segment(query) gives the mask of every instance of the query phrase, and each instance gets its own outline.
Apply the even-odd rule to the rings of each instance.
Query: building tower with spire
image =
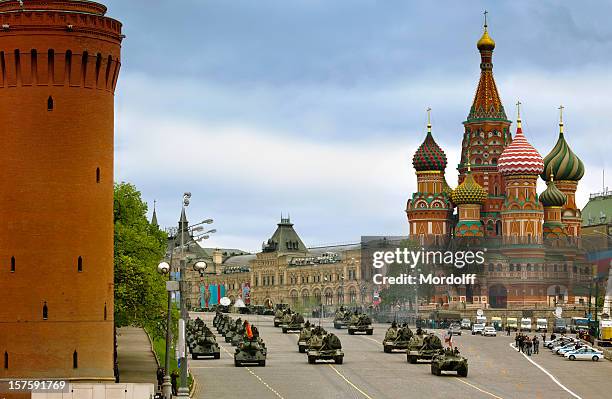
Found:
[[[483,225],[481,221],[481,207],[487,199],[487,193],[482,186],[475,181],[471,173],[471,165],[468,159],[466,176],[462,183],[452,192],[452,201],[458,208],[458,221],[455,227],[455,237],[484,237],[484,232]]]
[[[444,174],[447,163],[447,159],[444,152],[435,141],[432,135],[432,129],[430,113],[432,109],[427,109],[428,115],[427,133],[424,141],[413,156],[413,166],[416,171],[417,179],[417,192],[408,200],[406,210],[410,228],[410,237],[422,241],[426,238],[437,240],[448,237],[452,229],[452,223],[453,205],[451,201],[451,190],[446,182]]]
[[[577,189],[578,183],[583,176],[585,171],[583,162],[576,156],[569,146],[565,139],[563,117],[563,106],[560,106],[559,136],[557,142],[551,151],[544,159],[544,169],[541,174],[542,179],[546,182],[552,173],[556,181],[555,185],[562,193],[566,195],[567,199],[561,210],[561,220],[565,226],[568,235],[572,237],[576,237],[580,236],[580,232],[582,220],[581,213],[576,204],[575,199],[575,194]]]
[[[477,43],[477,48],[480,53],[481,60],[480,67],[480,77],[472,105],[466,120],[463,122],[464,128],[460,163],[457,168],[459,173],[459,184],[466,178],[468,160],[471,165],[471,177],[482,186],[487,193],[487,197],[482,205],[481,216],[484,223],[485,237],[501,236],[501,218],[500,213],[503,202],[503,194],[505,189],[503,179],[497,168],[499,158],[504,149],[513,140],[509,131],[511,121],[508,120],[497,89],[493,74],[492,54],[496,44],[489,35],[485,11],[484,31]]]
[[[154,226],[159,227],[156,211],[156,200],[154,200],[153,215],[152,213],[151,224]]]
[[[502,230],[505,242],[521,242],[536,243],[541,242],[543,217],[543,209],[537,194],[537,178],[542,173],[544,166],[542,158],[538,152],[527,140],[522,131],[520,112],[520,102],[517,102],[517,125],[515,137],[511,144],[504,150],[499,159],[498,170],[503,175],[505,182],[505,199],[501,213],[503,225]]]

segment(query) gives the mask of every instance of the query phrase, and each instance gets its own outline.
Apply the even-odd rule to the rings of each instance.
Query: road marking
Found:
[[[459,377],[455,377],[456,380],[473,388],[479,391],[497,399],[503,399],[503,398],[492,393],[482,389],[466,381],[465,381]]]
[[[354,384],[349,380],[334,367],[333,365],[329,364],[327,365],[330,367],[344,380],[352,387],[359,392],[367,399],[374,399],[371,397],[366,393]]]
[[[268,389],[273,393],[280,399],[286,399],[282,396],[268,384],[260,377],[256,374],[248,367],[242,367],[246,370]],[[232,354],[223,346],[219,345],[222,350],[226,353],[232,358],[233,358]]]
[[[543,372],[556,384],[565,391],[577,399],[582,399],[581,397],[570,390],[556,379],[553,375],[541,366],[526,355],[524,353],[520,352],[521,355],[531,363],[534,365]],[[509,346],[516,350],[516,347],[514,343],[509,343]]]

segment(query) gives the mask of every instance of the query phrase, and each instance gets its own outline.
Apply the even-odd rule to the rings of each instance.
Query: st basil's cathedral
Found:
[[[581,215],[574,199],[578,184],[584,173],[584,164],[571,149],[565,138],[561,106],[557,143],[544,159],[529,141],[530,132],[523,132],[518,102],[515,134],[511,133],[511,123],[506,114],[493,75],[493,54],[496,44],[489,34],[485,20],[483,34],[476,44],[481,60],[478,86],[464,126],[460,162],[458,166],[458,186],[452,190],[446,176],[447,156],[434,139],[429,116],[425,139],[412,158],[417,180],[417,190],[408,200],[406,209],[411,239],[425,246],[444,246],[454,239],[479,239],[489,251],[486,263],[475,286],[458,286],[438,287],[434,299],[437,303],[489,308],[540,308],[583,305],[587,300],[591,269],[583,257],[576,255],[580,240]],[[538,177],[546,181],[547,188],[541,193],[536,192]]]

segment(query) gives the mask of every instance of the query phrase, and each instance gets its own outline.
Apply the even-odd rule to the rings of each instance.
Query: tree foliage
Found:
[[[157,265],[164,256],[166,251],[166,234],[159,230],[158,226],[150,224],[146,217],[147,205],[143,201],[140,193],[133,184],[123,183],[115,183],[114,192],[114,263],[115,301],[114,310],[115,322],[118,327],[122,326],[133,325],[146,328],[153,336],[163,336],[165,332],[165,320],[167,313],[167,294],[165,288],[165,278],[157,272]]]

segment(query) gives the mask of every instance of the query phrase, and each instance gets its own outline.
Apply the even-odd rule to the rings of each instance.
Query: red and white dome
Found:
[[[516,135],[511,143],[502,153],[498,161],[498,170],[503,175],[514,175],[518,174],[535,175],[541,174],[544,168],[543,159],[539,153],[526,139],[522,132],[520,120],[518,119]]]

